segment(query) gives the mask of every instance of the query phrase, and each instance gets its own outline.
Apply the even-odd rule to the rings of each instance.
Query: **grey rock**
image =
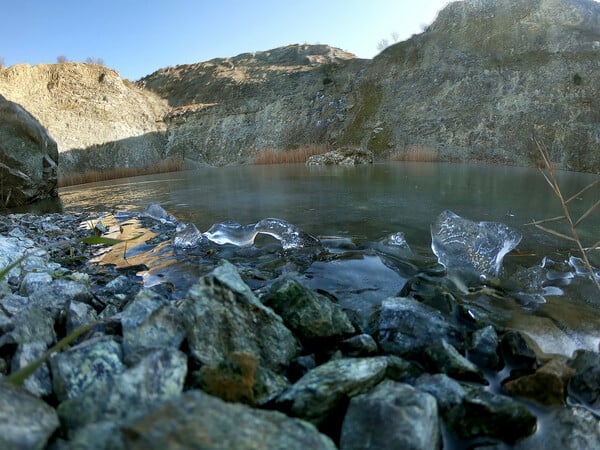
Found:
[[[4,450],[21,450],[25,449],[40,450],[45,448],[48,439],[59,426],[59,421],[55,410],[41,400],[22,389],[0,381],[0,447]]]
[[[203,364],[216,365],[228,354],[237,351],[249,352],[257,357],[260,364],[276,372],[281,372],[298,353],[298,345],[290,330],[286,328],[281,318],[259,301],[250,289],[242,280],[236,268],[225,260],[220,265],[191,288],[179,306],[183,319],[191,355]]]
[[[2,191],[0,195],[0,206],[7,207],[21,205],[43,199],[57,196],[57,177],[58,149],[56,143],[40,123],[27,111],[21,106],[0,95],[0,161],[0,174],[3,180]]]
[[[19,344],[11,362],[11,374],[27,366],[43,355],[48,348],[46,343],[41,341],[32,341]],[[30,393],[38,397],[46,396],[52,394],[52,382],[50,378],[50,372],[47,363],[44,363],[25,379],[22,386]]]
[[[135,362],[146,353],[159,348],[170,348],[175,349],[179,348],[185,336],[184,320],[179,310],[158,294],[150,290],[143,289],[137,295],[133,301],[128,304],[121,314],[121,319],[123,338],[123,349],[125,360],[129,363]]]
[[[63,352],[55,354],[50,360],[54,387],[54,391],[59,401],[75,398],[88,388],[114,377],[123,372],[126,368],[122,361],[122,353],[121,346],[114,338],[106,336],[89,340]]]
[[[148,411],[159,403],[177,396],[181,393],[187,370],[187,359],[184,354],[176,350],[159,350],[145,357],[135,366],[121,373],[90,386],[76,397],[68,399],[60,404],[57,411],[62,421],[71,433],[77,428],[96,422],[107,421],[119,422],[139,416]]]
[[[343,149],[334,150],[323,154],[310,156],[306,161],[306,165],[311,166],[334,165],[339,165],[350,166],[364,164],[372,164],[374,159],[373,153],[367,150],[363,150],[358,148],[341,148]]]
[[[401,356],[420,356],[425,348],[433,342],[443,339],[462,350],[464,340],[462,331],[452,324],[438,311],[411,298],[388,298],[383,301],[379,317],[379,331],[378,336],[379,344],[385,352]]]
[[[489,437],[498,439],[509,444],[513,444],[529,436],[535,432],[537,425],[536,416],[526,407],[521,403],[508,397],[491,393],[481,388],[466,389],[466,394],[460,406],[452,410],[447,417],[447,422],[451,430],[462,438],[467,440],[478,437]]]
[[[481,382],[487,384],[482,372],[472,363],[464,357],[451,345],[442,339],[427,347],[424,352],[424,358],[430,369],[434,373],[438,372],[446,374],[453,378],[460,380]]]
[[[109,421],[104,421],[90,424],[76,430],[68,441],[63,441],[57,450],[126,450],[119,427],[116,423]]]
[[[438,412],[435,398],[429,394],[416,390],[410,385],[388,381],[384,381],[367,393],[356,396],[351,399],[343,423],[340,442],[340,449],[345,450],[370,448],[368,449],[440,449],[442,443],[438,419]]]
[[[261,299],[263,303],[273,309],[283,320],[286,326],[291,330],[302,340],[306,340],[338,337],[354,333],[355,329],[341,307],[333,302],[328,298],[313,291],[294,279],[288,278],[274,284],[268,293]]]
[[[494,327],[490,325],[474,331],[469,340],[468,347],[468,358],[475,363],[485,368],[493,369],[497,369],[500,363],[500,359],[498,353],[498,349],[499,341],[497,333]]]
[[[54,319],[43,306],[34,303],[28,306],[15,316],[12,319],[13,328],[7,333],[0,337],[0,347],[6,343],[15,343],[42,342],[49,346],[56,341],[56,334],[54,328]]]
[[[553,409],[545,419],[544,428],[543,432],[537,434],[533,437],[517,444],[514,446],[515,450],[530,450],[556,448],[567,450],[591,449],[600,448],[600,421],[590,412],[584,408],[578,407],[572,408]]]
[[[339,343],[339,347],[345,356],[356,357],[375,356],[378,352],[377,344],[371,335],[367,334],[360,334],[344,340]]]
[[[75,301],[69,301],[66,312],[66,332],[68,336],[79,327],[96,321],[99,318],[96,312],[90,305],[86,303]]]
[[[388,361],[386,357],[373,357],[371,358],[346,358],[330,361],[308,372],[279,397],[277,401],[281,408],[295,416],[309,421],[317,425],[323,424],[331,413],[346,399],[367,391],[385,378]]]
[[[441,411],[445,416],[456,407],[460,405],[466,394],[465,390],[460,383],[444,374],[424,374],[413,383],[415,387],[434,396]]]
[[[595,352],[579,350],[574,353],[573,358],[569,361],[569,365],[575,370],[575,374],[568,383],[568,393],[571,399],[593,410],[596,414],[600,414],[600,354]]]
[[[19,292],[21,295],[26,297],[31,295],[31,294],[39,289],[47,289],[48,285],[52,282],[52,277],[50,274],[42,272],[31,272],[26,274],[23,278]]]
[[[511,330],[504,334],[500,342],[500,350],[505,362],[515,368],[530,370],[534,370],[537,365],[537,358],[535,353],[521,332]]]
[[[336,447],[330,439],[316,430],[314,426],[301,420],[290,418],[276,411],[254,410],[244,405],[227,403],[199,391],[188,391],[182,395],[164,403],[140,419],[124,427],[123,432],[125,447],[132,450],[141,449],[146,450],[172,448],[176,446],[183,448],[244,449],[293,449],[304,450],[308,448],[334,450]]]

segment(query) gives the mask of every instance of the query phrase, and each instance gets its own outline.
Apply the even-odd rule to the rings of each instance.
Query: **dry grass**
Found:
[[[259,152],[252,161],[253,164],[282,164],[305,163],[310,156],[325,153],[330,149],[323,145],[308,145],[310,146],[305,146],[295,149],[287,150],[265,149]]]
[[[390,154],[389,159],[393,161],[427,162],[439,162],[439,152],[435,148],[426,146],[421,146],[419,147],[413,147],[406,149],[402,150],[398,150]]]
[[[180,171],[185,167],[183,161],[179,160],[167,159],[155,165],[142,168],[118,168],[103,170],[92,170],[81,173],[69,173],[59,178],[58,183],[58,187],[63,187],[75,185],[109,180],[114,179],[153,174]]]
[[[543,220],[534,221],[530,223],[543,231],[575,244],[581,255],[585,266],[589,273],[591,279],[600,293],[600,283],[597,278],[594,270],[588,258],[587,253],[600,247],[600,240],[588,248],[584,248],[577,231],[577,227],[593,214],[600,205],[600,200],[596,200],[577,220],[573,218],[569,209],[569,203],[575,199],[579,198],[585,193],[600,183],[600,180],[596,180],[583,188],[577,193],[565,199],[557,180],[556,174],[547,149],[544,144],[536,139],[535,141],[545,166],[542,170],[542,174],[549,185],[560,204],[563,211],[563,215]],[[547,223],[560,222],[563,221],[567,223],[570,234],[565,234],[554,229],[546,226]]]

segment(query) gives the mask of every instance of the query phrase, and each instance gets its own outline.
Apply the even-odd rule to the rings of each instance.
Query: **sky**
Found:
[[[84,61],[88,58],[101,58],[106,66],[116,69],[124,79],[136,80],[163,67],[206,61],[218,57],[228,57],[247,52],[260,51],[291,44],[326,44],[337,47],[363,58],[371,58],[378,53],[377,44],[383,39],[393,42],[393,34],[401,41],[423,31],[449,1],[445,0],[237,0],[0,0],[0,60],[7,66],[19,63],[55,63],[60,55],[71,61]]]

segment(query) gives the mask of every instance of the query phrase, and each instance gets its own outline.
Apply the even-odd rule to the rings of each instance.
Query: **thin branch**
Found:
[[[559,221],[564,220],[566,219],[564,215],[562,216],[557,216],[552,218],[540,220],[532,220],[531,222],[524,224],[527,225],[536,225],[544,223]]]
[[[575,238],[551,229],[546,227],[544,227],[538,224],[535,224],[536,228],[537,228],[547,233],[551,234],[569,241],[576,242]]]
[[[581,196],[587,191],[591,189],[596,185],[600,183],[600,178],[599,178],[588,185],[575,194],[564,202],[568,204],[573,200]]]

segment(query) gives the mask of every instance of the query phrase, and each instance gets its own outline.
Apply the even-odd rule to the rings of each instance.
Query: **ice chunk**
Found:
[[[176,232],[173,239],[173,246],[180,248],[193,248],[198,246],[205,238],[201,232],[197,228],[194,224],[188,223],[190,224],[181,224],[177,227]]]
[[[148,205],[142,213],[143,216],[149,217],[158,221],[162,223],[168,223],[166,222],[177,223],[176,219],[171,215],[167,213],[167,212],[163,207],[158,204],[153,203]]]
[[[443,211],[431,228],[432,242],[432,250],[438,258],[438,261],[448,269],[454,269],[466,271],[474,271],[480,275],[497,277],[500,273],[503,257],[518,245],[522,237],[519,232],[501,223],[491,222],[474,222],[463,218],[450,211]]]
[[[245,246],[252,245],[257,235],[262,234],[270,235],[280,241],[283,248],[287,249],[318,245],[319,241],[315,238],[304,232],[295,226],[281,219],[271,218],[266,218],[254,224],[242,225],[233,221],[227,221],[215,224],[203,235],[213,242],[221,245],[226,244],[232,244],[238,246]]]
[[[583,259],[575,256],[571,256],[568,261],[569,266],[571,266],[574,270],[576,275],[590,277],[590,273]],[[597,280],[600,281],[600,270],[596,269],[597,268],[592,267],[593,273]]]

